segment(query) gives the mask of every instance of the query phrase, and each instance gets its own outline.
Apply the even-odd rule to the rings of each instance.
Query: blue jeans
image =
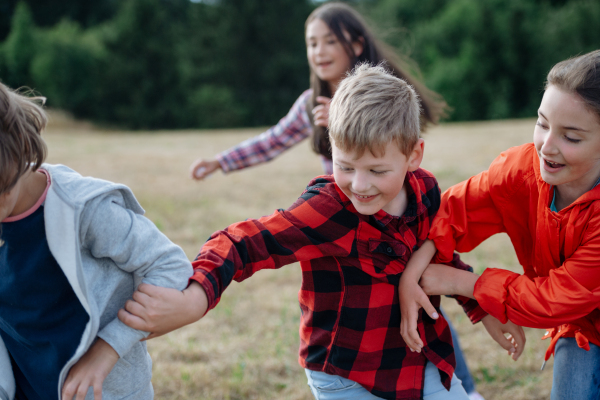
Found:
[[[553,373],[553,384],[551,395],[552,400],[572,399],[595,400],[600,399],[600,347],[590,343],[590,350],[587,351],[578,347],[575,338],[560,338],[557,342],[555,349]]]
[[[444,312],[444,310],[440,308],[441,311],[448,323],[451,333],[453,341],[456,363],[455,373],[457,377],[462,381],[462,385],[467,393],[471,393],[475,391],[475,384],[472,377],[469,369],[466,363],[459,341],[458,334],[455,330],[450,320]]]
[[[380,400],[381,398],[373,395],[362,386],[354,381],[335,375],[331,375],[321,372],[305,369],[308,380],[308,384],[316,400]],[[468,400],[468,397],[458,378],[454,374],[451,383],[451,390],[447,391],[441,382],[438,369],[431,362],[427,362],[425,370],[424,400]]]

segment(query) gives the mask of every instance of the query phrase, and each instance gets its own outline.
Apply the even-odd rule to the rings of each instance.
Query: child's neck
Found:
[[[18,198],[14,208],[10,216],[13,216],[21,214],[33,207],[43,194],[47,185],[47,180],[46,175],[38,171],[34,172],[29,171],[20,178],[22,182]]]
[[[383,207],[382,209],[389,214],[395,216],[399,217],[403,215],[406,210],[408,201],[408,197],[407,193],[406,186],[403,186],[397,196]]]

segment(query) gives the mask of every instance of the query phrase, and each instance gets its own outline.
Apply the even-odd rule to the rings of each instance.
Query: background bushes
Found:
[[[70,111],[76,116],[102,123],[137,129],[204,128],[271,125],[283,116],[300,93],[309,86],[303,34],[305,18],[320,3],[307,0],[207,0],[196,2],[172,0],[23,1],[0,1],[0,80],[13,87],[28,86],[47,97],[49,105]],[[418,63],[427,86],[442,94],[453,109],[449,120],[477,120],[534,116],[539,103],[546,73],[556,61],[600,48],[600,2],[589,0],[358,0],[350,2],[368,18],[384,40]]]

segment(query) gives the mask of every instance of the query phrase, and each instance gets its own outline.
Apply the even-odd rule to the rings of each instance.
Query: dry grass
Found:
[[[83,174],[123,183],[132,188],[151,220],[192,258],[210,233],[238,220],[266,215],[293,202],[311,178],[321,173],[320,164],[306,142],[269,164],[225,176],[219,174],[201,183],[192,182],[187,176],[188,166],[196,157],[207,157],[261,131],[255,129],[219,131],[133,132],[104,131],[83,123],[75,123],[60,114],[52,114],[50,126],[45,136],[49,146],[49,162],[66,164]],[[297,361],[299,311],[296,294],[300,284],[299,265],[292,265],[277,271],[262,271],[242,284],[232,283],[218,307],[197,323],[152,341],[148,345],[154,361],[154,383],[157,399],[311,399],[304,374]],[[488,399],[543,399],[549,397],[552,378],[552,364],[539,372],[547,342],[538,341],[543,332],[527,329],[528,342],[524,355],[516,364],[489,337],[481,325],[473,326],[453,301],[444,298],[444,306],[457,328],[466,357],[481,393]],[[500,151],[531,140],[534,120],[518,120],[486,123],[448,124],[432,129],[426,136],[426,156],[423,166],[436,174],[443,189],[486,168]],[[489,240],[472,253],[464,255],[464,259],[480,271],[487,267],[499,267],[521,272],[508,238],[499,236]]]

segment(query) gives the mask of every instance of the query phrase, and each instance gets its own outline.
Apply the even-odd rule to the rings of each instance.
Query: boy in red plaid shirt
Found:
[[[440,204],[440,191],[434,176],[419,167],[423,156],[424,142],[419,136],[420,109],[416,93],[406,82],[387,73],[384,68],[362,65],[340,83],[331,104],[329,126],[335,174],[315,178],[296,202],[286,210],[281,209],[269,216],[240,222],[213,234],[201,250],[193,264],[195,270],[190,287],[183,292],[171,291],[144,285],[120,314],[120,318],[132,327],[153,332],[152,336],[157,336],[198,319],[217,304],[224,290],[233,280],[242,281],[259,270],[300,262],[303,278],[299,298],[302,314],[301,318],[299,363],[305,368],[311,390],[317,399],[469,399],[454,373],[455,362],[451,335],[444,317],[434,307],[427,310],[431,317],[422,312],[417,324],[424,345],[420,352],[411,351],[400,335],[399,278],[410,256],[426,240],[431,223]],[[483,318],[487,328],[500,337],[506,329],[481,309],[474,300],[458,299],[474,323]],[[463,269],[471,269],[455,257],[454,266]],[[431,296],[431,303],[439,309],[440,296]]]

